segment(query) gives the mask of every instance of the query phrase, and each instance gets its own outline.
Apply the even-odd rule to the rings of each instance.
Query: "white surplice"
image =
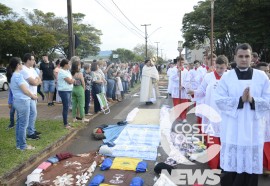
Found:
[[[181,99],[188,99],[190,98],[188,94],[187,95],[187,91],[190,87],[189,86],[189,79],[188,70],[184,68],[181,72],[181,85],[183,88],[181,90]],[[173,68],[171,78],[172,89],[171,96],[173,98],[179,98],[179,77],[178,68]]]
[[[239,80],[234,69],[223,75],[216,89],[216,93],[214,97],[216,103],[221,112],[222,120],[220,126],[221,152],[220,158],[221,160],[220,165],[223,170],[226,171],[241,173],[245,172],[251,174],[262,174],[263,170],[263,147],[265,139],[265,117],[270,109],[269,98],[270,100],[270,87],[268,78],[264,72],[253,69],[253,73],[252,80]],[[245,88],[250,87],[250,93],[255,101],[255,110],[251,110],[251,105],[246,101],[242,109],[238,109],[239,98],[241,97]]]
[[[146,65],[145,64],[142,70],[142,76],[140,92],[140,102],[150,102],[148,101],[154,102],[156,101],[158,93],[158,87],[157,83],[159,80],[159,75],[157,70],[155,66],[151,66],[149,67]]]
[[[214,114],[219,116],[220,116],[220,111],[216,104],[214,98],[213,100],[213,96],[215,93],[217,85],[218,85],[219,79],[216,79],[214,72],[212,72],[205,75],[203,80],[198,89],[194,91],[194,97],[199,100],[204,99],[204,104],[210,107],[204,107],[203,114],[199,114],[202,118],[202,125],[203,123],[202,132],[206,133],[211,136],[219,137],[220,135],[220,123],[217,119],[215,120],[210,119],[209,114]],[[214,113],[213,113],[212,108],[216,112]]]
[[[177,67],[172,67],[172,68],[169,68],[167,72],[168,82],[168,86],[167,91],[170,95],[172,91],[171,88],[172,90],[172,85],[171,80],[172,82],[171,77],[173,69],[174,68],[175,68]]]

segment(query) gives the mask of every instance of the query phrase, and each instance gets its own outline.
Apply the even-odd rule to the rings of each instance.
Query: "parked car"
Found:
[[[6,72],[6,68],[4,67],[0,67],[0,74],[4,74],[5,76]]]
[[[3,91],[7,91],[9,87],[9,85],[7,81],[7,77],[3,74],[0,74],[0,89],[5,90]]]

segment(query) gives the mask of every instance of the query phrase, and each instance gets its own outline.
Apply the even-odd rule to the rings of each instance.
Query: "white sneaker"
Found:
[[[84,118],[83,120],[82,118],[82,123],[86,122],[87,124],[89,121],[89,119]]]

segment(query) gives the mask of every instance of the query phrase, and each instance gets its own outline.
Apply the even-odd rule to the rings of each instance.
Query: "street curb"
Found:
[[[26,172],[33,168],[33,167],[38,165],[36,164],[41,160],[45,158],[49,153],[53,151],[58,147],[63,144],[66,143],[76,135],[79,131],[80,130],[74,130],[72,131],[66,135],[61,137],[61,138],[37,154],[34,155],[29,158],[26,162],[19,165],[9,172],[0,178],[0,185],[12,185],[12,184],[17,178],[17,176],[21,175]]]
[[[19,165],[9,172],[0,177],[0,185],[12,185],[12,183],[14,183],[18,176],[19,176],[30,170],[35,166],[37,166],[40,161],[48,156],[48,154],[52,152],[57,149],[57,147],[69,142],[79,131],[83,130],[89,125],[91,120],[92,120],[101,114],[103,113],[99,113],[97,114],[96,114],[90,118],[89,117],[89,121],[85,126],[85,127],[73,130],[69,133],[67,135],[63,136],[58,140],[37,154],[34,155],[29,158],[26,162]],[[132,92],[130,92],[131,95],[135,93],[140,87],[140,86],[136,87]],[[111,107],[119,102],[115,102],[110,105],[110,107]]]

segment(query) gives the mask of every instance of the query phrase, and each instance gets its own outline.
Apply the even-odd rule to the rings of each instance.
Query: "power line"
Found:
[[[123,12],[113,0],[111,0],[113,3],[121,13],[134,27],[142,33],[145,33],[142,31],[130,20]]]
[[[113,14],[106,8],[103,6],[105,5],[103,5],[97,0],[95,0],[102,8],[112,16],[121,24],[132,33],[136,35],[138,37],[143,38],[143,36],[136,34],[138,33],[132,32],[132,30],[130,28],[123,23]]]
[[[145,59],[149,58],[148,57],[147,52],[147,40],[148,36],[147,31],[147,26],[151,26],[151,24],[144,24],[140,26],[144,26],[145,28]]]

